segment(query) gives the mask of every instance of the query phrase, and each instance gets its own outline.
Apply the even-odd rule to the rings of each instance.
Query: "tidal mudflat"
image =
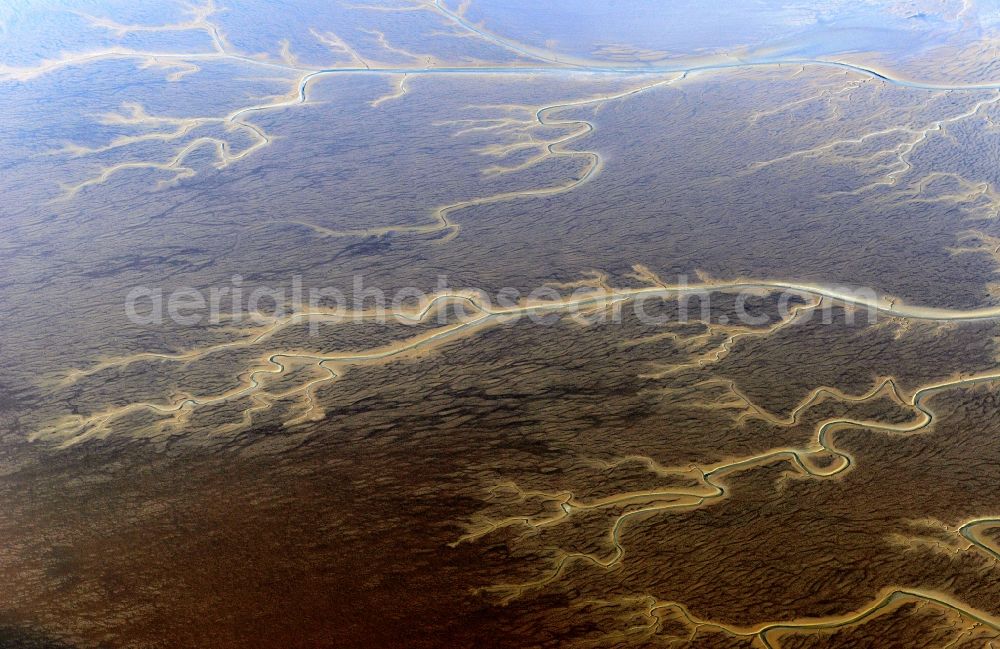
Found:
[[[1000,15],[991,3],[738,3],[722,11],[687,2],[615,4],[465,1],[148,4],[98,1],[0,8],[0,154],[4,157],[0,209],[0,576],[0,647],[987,647],[1000,642],[1000,353],[1000,165],[1000,74],[993,62]]]

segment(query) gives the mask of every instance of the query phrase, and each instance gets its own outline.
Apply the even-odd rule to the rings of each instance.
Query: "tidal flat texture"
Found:
[[[150,3],[57,0],[0,6],[0,580],[0,648],[542,647],[977,648],[1000,646],[1000,443],[1000,7],[994,2],[636,2],[451,0]]]

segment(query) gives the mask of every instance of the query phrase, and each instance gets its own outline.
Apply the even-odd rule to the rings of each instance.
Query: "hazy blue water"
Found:
[[[783,2],[771,0],[740,0],[722,3],[707,3],[694,0],[679,0],[667,3],[652,0],[593,2],[562,0],[540,3],[529,0],[482,0],[472,3],[466,16],[496,33],[573,56],[609,59],[608,46],[621,45],[640,51],[661,52],[666,58],[726,51],[745,52],[761,51],[808,57],[868,51],[907,57],[923,48],[955,39],[972,38],[997,25],[998,3],[989,1],[962,13],[962,2],[908,3],[874,3],[837,1],[824,3]]]

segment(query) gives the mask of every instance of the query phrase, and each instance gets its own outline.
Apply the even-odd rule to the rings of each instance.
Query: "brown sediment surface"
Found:
[[[438,3],[338,8],[380,29],[303,29],[322,56],[291,37],[263,54],[210,3],[165,24],[135,25],[108,17],[77,16],[116,44],[0,67],[0,104],[24,133],[0,141],[10,166],[0,282],[5,304],[0,395],[0,645],[69,647],[474,647],[494,646],[973,647],[1000,641],[1000,497],[996,486],[1000,316],[996,279],[1000,238],[993,141],[1000,88],[984,70],[945,81],[892,72],[879,57],[732,61],[723,56],[630,68],[557,57],[473,22],[462,8]],[[351,307],[310,304],[270,315],[237,311],[217,322],[139,324],[121,315],[122,298],[132,287],[268,289],[294,275],[308,288],[336,286]],[[426,297],[380,311],[356,303],[359,274],[375,290],[419,289]],[[189,51],[163,50],[162,35],[201,38]],[[403,27],[416,25],[433,45],[423,52]],[[125,71],[137,80],[119,95],[108,92]],[[521,292],[510,304],[489,300],[506,287]]]

